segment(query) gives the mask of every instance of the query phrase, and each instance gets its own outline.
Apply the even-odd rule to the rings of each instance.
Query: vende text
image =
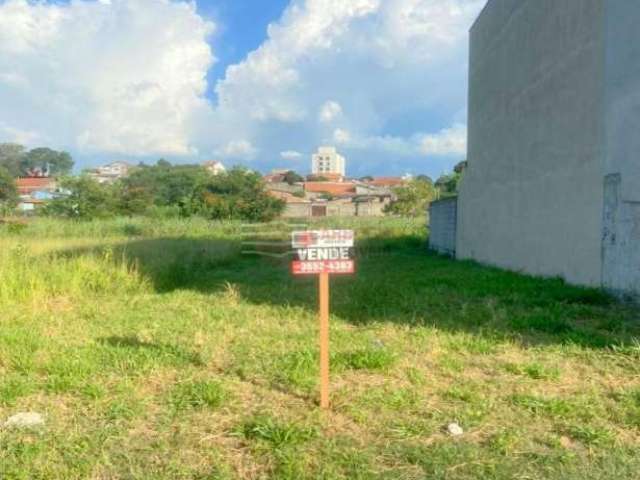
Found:
[[[350,248],[346,247],[338,247],[334,248],[320,248],[298,249],[297,253],[299,260],[303,261],[328,260],[347,260],[351,258],[350,252]]]

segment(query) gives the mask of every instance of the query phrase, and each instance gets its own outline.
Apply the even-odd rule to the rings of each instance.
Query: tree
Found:
[[[435,185],[438,190],[439,194],[443,197],[454,196],[457,194],[459,175],[454,173],[453,174],[443,175],[436,181]]]
[[[290,170],[284,176],[284,181],[290,185],[301,182],[304,182],[304,178],[300,175],[295,172]]]
[[[468,164],[467,160],[463,160],[454,166],[454,172],[461,175],[464,171],[467,168]]]
[[[424,181],[428,183],[432,184],[434,183],[431,177],[428,176],[423,174],[421,174],[414,177],[418,180]]]
[[[307,176],[307,181],[312,182],[327,182],[330,180],[329,179],[321,175],[312,174]]]
[[[419,216],[425,214],[427,206],[437,197],[437,192],[432,184],[424,180],[416,178],[399,187],[393,189],[396,199],[389,204],[385,210],[388,213],[405,216]]]
[[[108,217],[114,214],[115,210],[115,205],[112,187],[108,185],[102,185],[90,177],[84,175],[79,177],[69,177],[63,178],[60,182],[61,189],[69,192],[69,194],[57,198],[48,203],[43,209],[43,213],[47,215],[77,219],[87,220],[98,218]]]
[[[21,163],[21,169],[22,173],[26,173],[30,171],[37,170],[44,172],[48,172],[48,176],[60,176],[70,174],[74,164],[74,162],[70,154],[66,152],[60,152],[44,147],[33,149],[26,153]]]
[[[13,178],[5,167],[0,167],[0,213],[13,209],[17,205],[18,199],[18,192]]]
[[[145,202],[147,208],[153,205],[160,207],[173,206],[184,206],[192,196],[195,189],[210,179],[210,175],[205,168],[197,165],[165,165],[158,161],[158,165],[139,167],[127,177],[121,180],[118,185],[119,192],[122,196],[120,207],[124,213],[143,213]]]
[[[16,178],[21,175],[22,166],[21,165],[24,159],[26,152],[24,146],[14,143],[0,143],[0,167],[3,167],[12,177]]]
[[[369,182],[374,180],[374,178],[372,176],[368,175],[360,178],[359,180],[363,182]]]
[[[191,212],[202,214],[213,219],[240,219],[250,221],[269,221],[280,215],[284,209],[285,203],[281,200],[273,197],[266,191],[264,183],[260,175],[242,168],[237,167],[213,177],[209,176],[206,182],[202,183],[194,193],[190,203]]]
[[[153,192],[144,186],[121,181],[113,185],[114,200],[117,213],[129,216],[139,214],[145,214],[154,203]]]
[[[459,190],[459,185],[462,179],[465,170],[467,166],[467,160],[460,162],[454,166],[453,174],[443,175],[434,183],[442,197],[456,196]]]

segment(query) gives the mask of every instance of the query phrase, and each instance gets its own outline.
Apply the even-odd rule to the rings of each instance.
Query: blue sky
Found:
[[[0,141],[14,141],[30,146],[45,145],[70,151],[81,168],[116,159],[152,162],[161,157],[180,163],[217,159],[228,165],[240,164],[263,171],[281,167],[308,172],[311,153],[320,145],[334,145],[346,156],[348,175],[400,175],[406,172],[438,176],[466,156],[467,31],[486,0],[195,0],[83,0],[48,2],[0,0],[0,137]]]
[[[207,78],[211,85],[224,77],[225,71],[228,66],[242,61],[248,53],[258,48],[266,40],[268,24],[278,20],[288,5],[290,0],[203,0],[196,3],[198,13],[204,17],[213,20],[218,26],[218,32],[211,40],[218,62],[209,71]],[[214,90],[210,90],[211,99],[215,101]]]

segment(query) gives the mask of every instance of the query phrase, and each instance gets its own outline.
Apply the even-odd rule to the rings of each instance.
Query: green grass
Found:
[[[226,393],[220,383],[208,381],[199,381],[193,382],[189,381],[176,385],[171,396],[171,403],[176,410],[182,410],[190,408],[217,408],[221,406],[226,398]]]
[[[439,257],[425,251],[426,230],[416,221],[397,219],[346,219],[321,221],[315,225],[354,228],[357,233],[357,275],[331,280],[331,412],[318,409],[317,284],[313,278],[291,278],[286,261],[241,255],[241,241],[246,228],[238,223],[130,218],[81,223],[39,219],[19,228],[0,225],[0,422],[20,411],[36,411],[46,415],[46,428],[35,431],[0,430],[0,478],[261,479],[636,479],[640,470],[640,312],[596,290],[569,286],[559,279],[539,279]],[[446,435],[445,425],[459,421],[466,434],[454,439]],[[269,236],[286,238],[286,230],[276,225]]]

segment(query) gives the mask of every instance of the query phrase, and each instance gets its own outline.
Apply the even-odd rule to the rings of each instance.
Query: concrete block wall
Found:
[[[454,256],[456,252],[457,211],[457,198],[453,197],[437,201],[431,203],[429,209],[429,227],[430,231],[429,242],[429,248],[439,253]]]
[[[573,283],[591,286],[602,286],[619,291],[640,293],[640,97],[640,0],[490,0],[471,30],[469,86],[468,165],[459,195],[457,256],[509,269],[545,276],[560,276]]]

